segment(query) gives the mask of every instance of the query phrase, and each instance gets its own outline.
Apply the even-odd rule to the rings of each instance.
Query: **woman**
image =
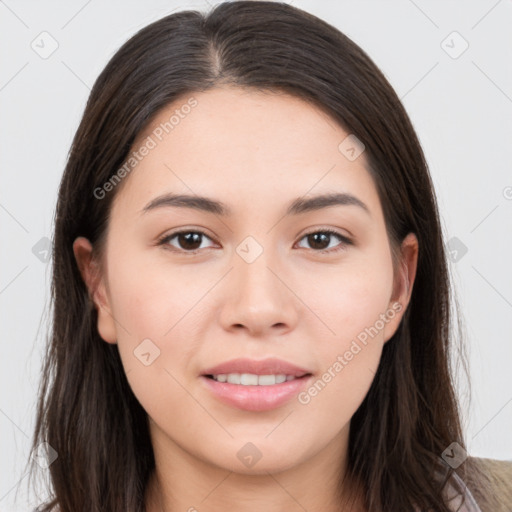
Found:
[[[40,511],[130,511],[219,510],[234,507],[241,510],[448,511],[499,511],[504,498],[486,486],[486,472],[466,456],[450,368],[450,286],[436,201],[424,156],[407,114],[389,83],[368,56],[336,28],[286,3],[241,1],[221,4],[206,16],[190,11],[173,14],[141,30],[116,53],[95,84],[73,143],[60,188],[55,221],[53,295],[54,324],[44,368],[33,452],[46,442],[55,453],[49,466],[53,497]]]

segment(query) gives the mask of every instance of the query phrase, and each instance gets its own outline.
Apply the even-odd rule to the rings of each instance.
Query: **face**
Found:
[[[339,448],[347,438],[351,417],[364,399],[377,370],[383,346],[395,332],[409,300],[416,267],[417,241],[411,234],[402,245],[403,270],[394,275],[389,243],[377,190],[365,166],[365,154],[349,159],[339,145],[349,134],[323,112],[295,97],[226,87],[186,96],[160,112],[132,147],[140,157],[117,187],[100,271],[95,282],[89,242],[81,237],[73,244],[76,258],[98,306],[98,330],[105,342],[117,344],[130,387],[150,417],[153,442],[206,464],[239,472],[264,473],[292,468],[323,452]],[[240,358],[259,362],[271,358],[299,367],[306,376],[267,387],[232,383],[216,383],[204,374],[214,366]],[[254,374],[295,373],[292,368],[252,367]],[[306,202],[326,194],[346,194],[328,204]],[[169,194],[193,196],[195,203],[171,202]],[[204,209],[198,195],[222,204]],[[252,467],[247,456],[261,457]]]

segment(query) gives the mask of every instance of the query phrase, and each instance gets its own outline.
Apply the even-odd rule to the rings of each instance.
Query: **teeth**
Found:
[[[240,374],[228,374],[227,377],[227,382],[233,384],[240,384]]]
[[[259,376],[252,374],[241,374],[239,383],[243,385],[258,385]]]
[[[214,380],[221,382],[227,382],[232,384],[247,385],[258,385],[263,386],[279,384],[288,381],[294,380],[296,376],[282,374],[272,375],[258,375],[246,373],[242,374],[232,373],[230,374],[223,374],[213,375]]]

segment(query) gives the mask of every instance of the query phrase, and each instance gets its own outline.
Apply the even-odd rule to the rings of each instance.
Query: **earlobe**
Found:
[[[116,343],[117,341],[114,319],[111,310],[104,278],[99,265],[93,256],[93,249],[89,240],[84,237],[77,237],[73,244],[73,250],[76,262],[83,280],[86,286],[90,300],[91,300],[96,308],[98,316],[98,331],[102,339],[109,343]]]
[[[392,319],[386,326],[385,331],[385,343],[394,335],[409,304],[416,275],[419,247],[417,238],[414,233],[409,233],[405,238],[401,246],[400,262],[395,276],[392,298],[391,296],[390,305],[396,314],[394,314]],[[398,308],[397,304],[401,305]]]
[[[396,277],[395,275],[394,291],[392,299],[394,301],[399,301],[405,309],[409,303],[416,274],[418,255],[418,242],[414,233],[409,233],[405,238],[401,246],[401,250],[399,267]]]

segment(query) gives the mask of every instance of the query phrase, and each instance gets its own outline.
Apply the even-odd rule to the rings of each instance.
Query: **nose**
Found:
[[[246,261],[237,254],[234,255],[234,267],[227,278],[224,289],[225,297],[220,315],[220,320],[224,329],[232,331],[245,329],[250,335],[258,337],[273,336],[286,333],[294,328],[298,320],[300,303],[293,291],[293,283],[287,283],[290,279],[290,273],[281,270],[282,265],[278,265],[275,258],[270,259],[269,250],[265,250],[258,258],[250,263]]]

